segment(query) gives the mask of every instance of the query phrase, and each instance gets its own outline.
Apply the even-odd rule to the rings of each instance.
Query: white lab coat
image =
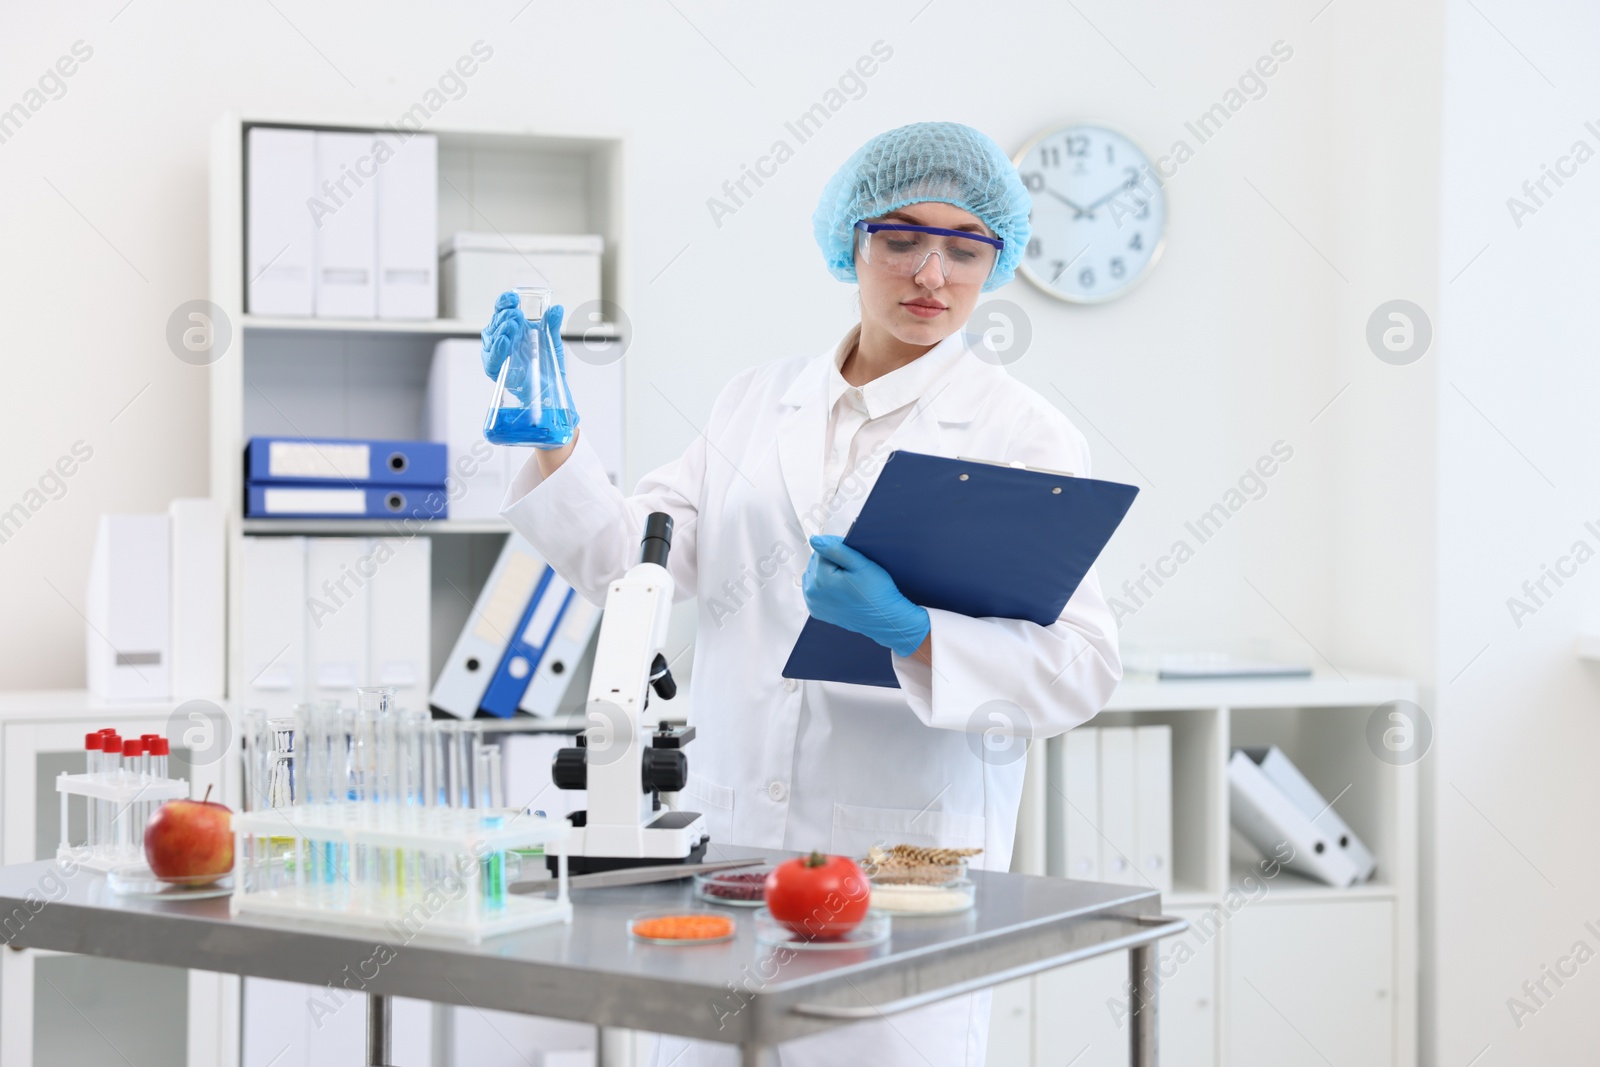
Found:
[[[714,853],[717,843],[862,855],[872,843],[982,847],[975,868],[1006,870],[1010,862],[1024,771],[1023,744],[980,733],[1013,720],[1035,739],[1059,734],[1097,714],[1122,676],[1115,625],[1092,570],[1052,625],[930,610],[933,667],[895,656],[900,689],[786,680],[780,673],[808,613],[800,586],[812,532],[844,530],[860,507],[882,462],[827,501],[822,490],[830,352],[775,361],[740,373],[720,392],[703,433],[677,459],[644,476],[631,498],[616,490],[581,433],[569,459],[547,479],[530,456],[508,492],[502,513],[584,597],[602,605],[607,585],[637,561],[646,514],[665,510],[675,521],[669,564],[680,600],[699,595],[689,714],[698,736],[687,750],[691,774],[679,806],[705,814]],[[1087,475],[1090,461],[1083,437],[1056,407],[969,346],[981,342],[958,333],[942,343],[963,349],[891,437],[887,448],[1010,462]],[[781,1046],[784,1067],[852,1064],[977,1067],[983,1063],[989,1003],[986,991]],[[681,1039],[661,1039],[658,1067],[706,1067],[738,1061],[730,1046],[697,1045],[685,1056]]]

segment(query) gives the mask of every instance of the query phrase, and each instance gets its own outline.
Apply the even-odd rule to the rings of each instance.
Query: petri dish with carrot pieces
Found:
[[[725,913],[708,910],[681,910],[670,912],[651,912],[632,917],[628,922],[629,937],[634,940],[650,944],[679,946],[725,942],[734,938],[737,928],[734,919]]]

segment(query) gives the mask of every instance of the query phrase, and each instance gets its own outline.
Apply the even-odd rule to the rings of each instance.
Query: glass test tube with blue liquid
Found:
[[[517,343],[502,364],[484,427],[485,438],[494,444],[557,448],[571,441],[579,419],[565,379],[563,356],[556,337],[545,322],[545,314],[554,302],[551,289],[519,286],[516,291],[527,328],[519,333]]]

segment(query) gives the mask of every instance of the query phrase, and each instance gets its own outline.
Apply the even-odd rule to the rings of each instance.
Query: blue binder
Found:
[[[348,485],[395,485],[432,486],[446,483],[448,471],[447,446],[442,442],[423,441],[323,438],[251,437],[246,448],[246,481],[259,483],[276,482]]]
[[[277,518],[442,519],[448,516],[448,493],[445,484],[429,486],[352,486],[308,485],[276,483],[252,483],[247,486],[245,518]]]
[[[562,618],[575,595],[574,588],[547,565],[536,588],[480,701],[480,709],[501,718],[508,718],[514,715]]]
[[[1044,626],[1054,622],[1124,517],[1138,492],[1134,486],[986,462],[896,451],[891,454],[844,542],[887,570],[903,594],[915,604],[971,616],[1026,619]],[[805,624],[782,672],[784,677],[898,687],[889,649],[864,636],[810,617]]]

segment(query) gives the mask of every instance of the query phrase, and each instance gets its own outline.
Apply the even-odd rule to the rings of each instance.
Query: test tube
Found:
[[[503,788],[501,782],[501,752],[499,744],[487,744],[476,749],[474,768],[474,806],[485,813],[481,825],[490,830],[504,826],[504,818],[500,810],[503,806]],[[506,854],[503,850],[494,850],[486,854],[482,861],[481,881],[484,906],[491,909],[504,908],[508,888]]]
[[[357,726],[362,749],[357,763],[361,778],[359,799],[369,806],[361,816],[375,823],[388,822],[389,812],[384,810],[392,798],[395,751],[395,722],[392,686],[357,687]],[[367,891],[386,894],[395,889],[397,860],[393,849],[379,847],[359,846],[355,864],[363,874]]]
[[[152,775],[154,779],[165,781],[168,776],[168,763],[170,752],[170,743],[168,739],[157,736],[151,741],[152,765]]]
[[[247,811],[256,811],[269,806],[266,802],[266,760],[265,741],[267,712],[259,708],[246,708],[241,714],[241,741],[243,753],[243,808]]]
[[[143,823],[141,819],[142,805],[136,794],[136,799],[129,801],[124,807],[123,831],[120,843],[128,850],[136,851],[142,848]],[[128,738],[122,742],[123,781],[129,785],[140,785],[138,766],[143,747],[137,738]]]
[[[102,741],[103,735],[97,732],[86,734],[85,743],[87,774],[91,780],[98,779],[103,755]],[[101,800],[90,797],[86,805],[86,814],[87,824],[86,843],[92,850],[100,845],[99,835],[100,811]],[[62,827],[62,842],[67,843],[67,826]],[[62,797],[63,819],[68,805],[68,800]]]

